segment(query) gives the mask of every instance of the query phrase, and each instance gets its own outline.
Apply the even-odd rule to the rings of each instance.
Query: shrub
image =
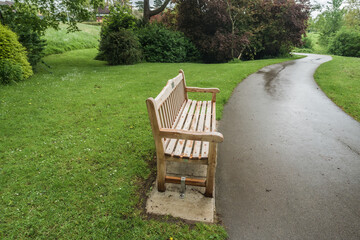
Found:
[[[32,69],[27,59],[27,53],[25,49],[19,42],[16,34],[13,32],[7,27],[0,24],[0,60],[3,59],[7,59],[14,64],[19,64],[21,67],[23,78],[27,78],[31,76],[33,74]]]
[[[134,15],[132,15],[131,11],[132,10],[127,7],[117,6],[114,7],[110,7],[110,12],[109,16],[106,17],[102,25],[100,36],[105,36],[109,33],[112,32],[116,32],[120,30],[121,29],[129,29],[134,30],[136,26],[138,21]]]
[[[343,56],[360,57],[360,32],[346,29],[341,29],[330,42],[329,47],[329,52],[333,54]]]
[[[301,48],[312,49],[313,47],[312,39],[308,37],[303,37],[302,40],[303,44],[302,44]]]
[[[151,62],[178,62],[195,61],[199,58],[199,54],[196,48],[184,34],[180,32],[176,31],[170,30],[159,24],[151,24],[137,31],[137,35],[141,44],[145,60]]]
[[[137,63],[141,61],[141,47],[138,39],[132,30],[121,29],[118,31],[109,33],[101,39],[99,50],[101,55],[101,59],[106,60],[110,65],[129,64],[133,64]]]
[[[105,20],[101,28],[100,37],[99,54],[94,58],[97,60],[101,60],[108,61],[109,65],[126,64],[132,64],[136,63],[140,61],[141,57],[140,45],[137,38],[134,34],[132,30],[134,30],[137,24],[137,19],[131,14],[131,10],[129,8],[120,6],[110,7],[110,14]],[[127,56],[131,58],[129,60],[125,59]],[[121,54],[118,56],[114,55],[116,54]]]
[[[26,49],[28,60],[31,66],[35,66],[41,59],[44,55],[45,43],[46,41],[40,38],[40,30],[36,28],[35,22],[41,21],[38,17],[36,12],[28,12],[24,9],[20,8],[15,9],[6,5],[0,7],[3,14],[3,23],[7,26],[19,36],[19,41]]]
[[[5,59],[1,59],[0,62],[0,84],[8,84],[14,81],[14,82],[21,81],[23,77],[21,66],[19,64],[15,64],[10,61],[11,60]]]

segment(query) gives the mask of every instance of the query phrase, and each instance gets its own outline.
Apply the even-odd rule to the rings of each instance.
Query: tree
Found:
[[[33,25],[32,28],[39,33],[43,34],[46,29],[50,27],[57,29],[59,28],[59,23],[68,23],[68,31],[74,31],[78,29],[76,25],[77,22],[86,21],[93,16],[95,16],[95,12],[94,10],[103,5],[104,1],[102,0],[47,0],[49,1],[41,0],[14,0],[14,9],[20,10],[28,15],[30,19],[24,22],[25,25]],[[38,14],[41,14],[42,18],[38,18]]]
[[[158,14],[162,12],[168,4],[169,4],[170,0],[165,0],[160,7],[156,8],[157,9],[151,10],[150,7],[149,0],[144,0],[144,9],[143,7],[144,12],[143,19],[144,23],[148,23],[150,19],[150,17]]]
[[[344,0],[332,0],[328,2],[329,6],[326,6],[326,10],[321,14],[323,16],[323,20],[322,24],[320,28],[320,39],[319,37],[320,42],[323,46],[327,46],[329,42],[329,41],[343,25],[343,18],[345,11],[341,7],[342,4]]]
[[[297,1],[293,0],[275,0],[271,1],[267,0],[227,0],[228,12],[232,28],[231,33],[240,37],[239,41],[235,46],[232,51],[239,59],[242,57],[246,59],[253,58],[261,58],[267,56],[277,56],[283,53],[288,53],[292,47],[301,45],[301,37],[305,32],[310,11],[310,7],[307,0],[301,0]],[[241,46],[239,49],[239,43]]]
[[[189,37],[199,50],[202,56],[204,62],[212,63],[213,62],[225,62],[232,59],[232,50],[241,46],[240,39],[238,35],[232,33],[231,21],[229,17],[227,8],[228,8],[226,1],[220,0],[178,0],[177,10],[178,12],[177,19],[178,29],[183,32]]]
[[[143,11],[144,9],[144,1],[140,0],[142,1],[137,1],[136,0],[135,5],[139,11]]]
[[[160,6],[164,3],[163,2],[162,0],[154,0],[154,7],[157,8],[162,7]]]
[[[346,13],[344,18],[345,24],[348,27],[360,31],[360,2],[357,0],[348,0],[347,2]]]

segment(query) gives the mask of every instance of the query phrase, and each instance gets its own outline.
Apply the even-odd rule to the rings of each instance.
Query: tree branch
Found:
[[[153,16],[158,14],[162,12],[168,4],[170,1],[171,0],[165,0],[165,1],[162,5],[162,6],[154,10],[150,10],[150,16]]]

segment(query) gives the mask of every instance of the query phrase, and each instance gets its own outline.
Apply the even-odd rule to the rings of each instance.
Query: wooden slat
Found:
[[[155,99],[157,106],[161,106],[164,101],[165,101],[172,92],[174,88],[184,81],[183,80],[182,74],[178,74],[175,78],[169,80],[166,85]],[[184,88],[184,85],[181,86]]]
[[[170,128],[171,127],[170,118],[169,113],[170,115],[168,100],[170,99],[167,99],[164,103],[163,105],[164,113],[165,120],[166,124],[166,128]]]
[[[211,101],[208,101],[207,104],[206,118],[205,121],[204,132],[210,132],[211,116]],[[209,149],[209,142],[205,141],[202,142],[201,157],[207,158],[208,157]]]
[[[197,130],[197,131],[202,132],[203,130],[205,117],[206,109],[206,102],[205,100],[202,104],[200,116],[198,125]],[[193,158],[199,158],[200,155],[201,141],[195,141],[194,146],[193,152],[192,155]]]
[[[206,180],[202,179],[186,178],[185,180],[185,184],[188,185],[204,187],[206,186]],[[181,182],[181,178],[179,177],[166,176],[165,178],[165,182],[167,183],[171,183],[180,184]]]
[[[186,116],[188,112],[190,105],[192,102],[192,100],[188,100],[186,104],[184,109],[178,122],[175,128],[176,129],[181,129],[186,119]],[[171,155],[173,151],[175,146],[176,146],[177,139],[171,139],[169,143],[166,148],[165,153]]]
[[[191,131],[195,131],[198,123],[202,101],[198,101],[197,104],[193,119],[189,130]],[[183,155],[185,157],[192,157],[191,153],[193,146],[194,142],[193,140],[189,140],[186,142],[185,149]]]
[[[208,165],[208,159],[206,158],[199,159],[197,158],[184,158],[186,157],[181,158],[173,156],[166,155],[166,161],[176,162],[189,163],[194,163],[204,165]]]
[[[169,100],[170,114],[169,112],[170,116],[170,122],[171,128],[173,124],[175,119],[175,113],[176,115],[175,110],[176,112],[175,108],[174,97],[174,92],[172,92],[169,97],[169,98],[168,102]]]
[[[216,132],[217,127],[216,124],[216,103],[214,102],[212,102],[212,131],[215,132]]]
[[[190,126],[190,124],[192,121],[196,104],[197,101],[192,101],[192,103],[189,111],[187,115],[186,120],[183,127],[182,126],[182,130],[189,130]],[[181,139],[179,139],[176,146],[175,151],[174,149],[173,155],[182,157],[183,150],[185,145],[185,140]]]
[[[163,128],[165,127],[164,117],[163,113],[163,109],[161,108],[159,108],[158,111],[159,114],[158,114],[162,129]]]
[[[171,128],[174,129],[175,129],[175,128],[181,117],[183,111],[186,105],[185,101],[180,108],[179,112],[176,115],[175,121],[174,122]],[[166,149],[171,139],[166,139],[164,143],[164,149]]]

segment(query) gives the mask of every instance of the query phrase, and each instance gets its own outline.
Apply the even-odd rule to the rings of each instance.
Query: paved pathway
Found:
[[[327,98],[314,81],[312,77],[317,67],[322,63],[330,60],[330,56],[310,55],[307,58],[269,66],[250,76],[237,87],[225,108],[219,131],[223,133],[225,140],[219,147],[216,186],[216,209],[228,230],[231,239],[302,239],[347,239],[360,239],[360,124],[347,115]]]

